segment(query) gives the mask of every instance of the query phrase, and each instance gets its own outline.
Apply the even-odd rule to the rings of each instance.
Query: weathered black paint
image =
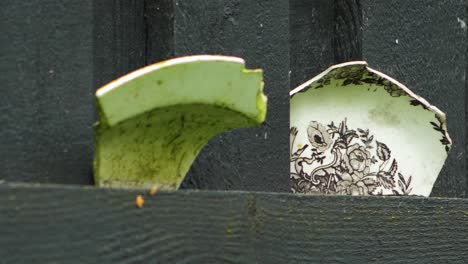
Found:
[[[466,72],[464,80],[465,80],[465,136],[466,134],[465,141],[465,168],[467,171],[466,173],[468,178],[468,155],[467,156],[466,152],[468,149],[468,108],[466,105],[468,101],[468,47],[468,30],[467,26],[468,20],[468,0],[465,0],[465,6],[466,10],[465,15],[465,20],[463,21],[465,26],[464,28],[465,32],[465,38],[466,54],[465,52],[466,59],[465,57],[466,63],[465,67]],[[466,181],[466,190],[465,197],[468,196],[468,179]],[[462,25],[463,27],[463,23],[459,23]]]
[[[266,91],[270,98],[270,111],[266,125],[258,129],[234,131],[213,141],[197,162],[184,185],[188,188],[288,191],[283,184],[288,182],[287,153],[288,72],[290,63],[292,86],[296,86],[342,58],[365,58],[375,67],[389,73],[448,112],[450,131],[456,143],[447,167],[437,183],[433,194],[443,196],[463,196],[468,188],[464,167],[465,107],[461,102],[466,96],[461,79],[466,56],[459,49],[467,37],[456,18],[467,20],[460,1],[334,1],[313,1],[295,0],[288,1],[219,1],[208,4],[203,1],[116,0],[82,1],[58,0],[25,2],[5,0],[0,3],[1,29],[0,41],[2,96],[0,100],[0,180],[81,184],[91,184],[92,124],[95,120],[93,93],[96,88],[127,72],[161,59],[193,53],[218,53],[243,56],[250,67],[265,68]],[[236,192],[206,192],[184,191],[146,196],[143,209],[135,209],[135,197],[140,191],[99,189],[62,186],[0,185],[0,263],[172,263],[178,261],[197,263],[461,263],[467,263],[468,203],[461,199],[445,199],[314,196]],[[348,33],[359,29],[361,22],[363,29],[357,39]],[[346,10],[346,3],[355,14],[335,14]],[[347,22],[353,29],[346,31]],[[393,42],[397,35],[400,44]]]
[[[0,263],[200,263],[422,263],[466,263],[468,259],[467,243],[468,233],[468,201],[460,199],[428,199],[411,197],[403,198],[388,197],[312,196],[242,192],[182,191],[157,194],[153,197],[139,191],[116,190],[72,187],[29,187],[0,185]],[[143,194],[145,202],[142,209],[135,208],[135,199],[138,194]]]
[[[174,34],[175,16],[174,12],[175,2],[174,0],[145,0],[145,8],[144,13],[146,37],[145,43],[146,49],[146,64],[149,64],[167,59],[172,58],[174,54],[175,43]]]
[[[317,0],[313,1],[307,0],[289,0],[289,21],[290,43],[290,86],[295,87],[316,75],[333,64],[334,60],[334,8],[330,0]]]
[[[289,192],[289,164],[288,157],[289,139],[287,135],[289,130],[289,43],[288,0],[271,1],[267,0],[254,1],[244,0],[224,1],[186,0],[176,0],[174,12],[174,55],[179,56],[195,54],[220,54],[244,57],[248,68],[260,68],[264,70],[265,93],[268,97],[268,109],[266,121],[260,128],[250,129],[240,129],[223,134],[213,140],[203,150],[194,163],[183,184],[183,188],[210,189],[224,189]]]
[[[100,0],[98,1],[93,1],[93,49],[89,51],[93,54],[93,65],[94,82],[93,88],[96,89],[105,84],[123,75],[146,65],[146,59],[147,51],[146,47],[147,33],[147,25],[144,13],[146,9],[145,1],[137,0]]]
[[[334,14],[333,18],[334,32],[334,41],[333,43],[335,63],[338,63],[356,60],[362,60],[363,30],[362,24],[364,18],[361,4],[362,0],[334,0]]]
[[[447,114],[448,131],[453,141],[453,145],[447,161],[435,184],[431,196],[464,197],[468,194],[467,187],[467,175],[465,159],[466,146],[465,141],[466,137],[465,96],[465,74],[467,61],[466,46],[466,30],[461,27],[457,19],[466,20],[466,11],[463,0],[418,0],[412,1],[360,0],[363,14],[363,32],[362,49],[363,59],[367,60],[370,66],[385,73],[401,82]]]
[[[467,21],[463,1],[346,0],[324,1],[285,0],[273,1],[222,0],[218,1],[154,0],[82,1],[78,3],[63,1],[31,1],[27,4],[14,1],[2,1],[0,7],[3,20],[1,40],[2,64],[2,91],[0,121],[1,169],[0,179],[13,181],[91,184],[93,137],[92,125],[95,119],[93,93],[96,88],[124,74],[150,63],[175,56],[203,53],[232,55],[244,57],[251,68],[261,67],[265,70],[266,92],[269,97],[269,112],[266,123],[261,128],[232,131],[213,140],[196,161],[184,183],[184,188],[289,191],[287,146],[288,118],[288,88],[298,85],[334,63],[350,59],[367,59],[372,67],[379,69],[403,82],[447,113],[449,129],[455,143],[448,162],[434,189],[434,196],[466,196],[468,185],[465,168],[465,126],[464,84],[466,32],[457,20]],[[290,70],[291,86],[287,79]]]
[[[2,0],[0,4],[1,32],[0,37],[0,81],[1,85],[0,110],[0,180],[15,181],[87,184],[92,183],[93,135],[92,127],[94,120],[92,78],[93,74],[92,41],[92,1],[73,1],[69,0],[51,1],[32,0],[26,1]]]

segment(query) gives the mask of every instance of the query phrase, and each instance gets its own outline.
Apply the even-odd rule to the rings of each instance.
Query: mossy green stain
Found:
[[[96,146],[96,182],[100,185],[125,186],[129,183],[134,183],[138,186],[148,187],[156,183],[162,189],[178,187],[191,164],[202,148],[210,139],[223,131],[239,127],[248,127],[256,125],[251,119],[243,115],[225,108],[209,105],[192,104],[192,105],[175,106],[162,109],[155,109],[151,115],[144,114],[125,121],[115,126],[103,128],[99,126],[96,129],[97,139]],[[142,122],[144,118],[146,125],[141,129],[137,129]],[[222,118],[224,122],[210,122],[214,119],[217,120]]]
[[[263,94],[262,70],[245,70],[243,60],[221,56],[191,56],[154,64],[129,74],[99,89],[96,94],[99,122],[96,127],[95,138],[95,176],[97,184],[127,187],[152,187],[155,183],[160,188],[174,189],[178,187],[196,156],[205,144],[214,136],[224,131],[239,127],[257,126],[264,121],[266,113],[266,98]]]

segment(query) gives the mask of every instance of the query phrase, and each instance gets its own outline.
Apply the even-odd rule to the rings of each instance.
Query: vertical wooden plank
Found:
[[[175,2],[172,0],[145,0],[145,28],[147,36],[146,37],[146,60],[147,64],[169,59],[174,55],[174,49],[175,45],[174,40],[174,10]]]
[[[92,182],[92,147],[94,112],[93,108],[92,69],[92,1],[51,0],[45,1],[36,0],[24,1],[5,0],[0,2],[1,31],[0,38],[0,55],[1,59],[0,70],[1,93],[0,102],[0,180],[15,181],[87,184]]]
[[[363,59],[367,60],[370,66],[379,70],[395,78],[405,84],[416,93],[422,96],[447,114],[448,130],[454,143],[448,159],[433,189],[432,196],[457,197],[464,197],[467,193],[466,153],[465,87],[466,55],[466,30],[462,26],[459,20],[466,21],[466,12],[463,0],[417,0],[413,1],[397,0],[390,1],[384,0],[361,0],[363,27],[362,51]]]
[[[362,38],[363,34],[362,21],[362,13],[361,0],[334,0],[334,40],[333,44],[335,63],[339,63],[349,61],[358,60],[362,60]]]
[[[465,43],[466,49],[465,58],[466,62],[465,67],[466,65],[465,82],[465,134],[465,168],[467,174],[468,172],[468,156],[466,153],[467,150],[468,152],[468,109],[467,105],[468,101],[468,54],[468,40],[468,31],[467,27],[468,19],[468,0],[465,0],[465,20],[459,19],[461,20],[456,20],[460,23],[460,27],[465,31]],[[468,195],[468,175],[467,175],[465,196],[466,198]]]
[[[101,0],[97,1],[93,1],[94,26],[93,31],[93,62],[94,86],[96,89],[112,80],[141,67],[146,64],[146,41],[147,37],[146,26],[146,21],[144,15],[145,5],[145,1],[137,0]]]
[[[288,155],[289,105],[288,101],[289,81],[289,47],[288,0],[273,1],[221,0],[217,1],[187,0],[174,0],[174,56],[198,54],[217,54],[237,56],[244,58],[249,68],[264,68],[265,92],[269,97],[267,121],[259,128],[236,130],[222,135],[213,140],[204,149],[193,165],[183,185],[184,188],[253,190],[270,191],[289,191],[288,164]],[[157,34],[150,33],[149,36],[157,37]]]
[[[334,61],[334,51],[333,47],[334,39],[334,9],[329,0],[307,1],[309,0],[290,0],[289,5],[290,59],[290,76],[291,88],[294,88],[318,74],[325,69],[332,65]]]

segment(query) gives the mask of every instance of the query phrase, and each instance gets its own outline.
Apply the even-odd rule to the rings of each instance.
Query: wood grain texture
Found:
[[[96,89],[105,84],[121,76],[146,65],[147,49],[147,36],[146,19],[144,15],[146,5],[145,1],[137,0],[99,0],[93,2],[93,15],[94,19],[93,38],[93,49],[92,47],[93,61],[94,87]]]
[[[144,15],[145,21],[146,41],[145,39],[146,53],[146,63],[149,64],[172,58],[174,55],[175,44],[174,35],[174,23],[175,15],[174,11],[175,5],[175,0],[144,0],[145,6]]]
[[[465,85],[465,135],[465,167],[468,172],[468,154],[467,156],[466,152],[468,149],[468,108],[466,105],[468,101],[468,54],[468,41],[468,29],[467,25],[468,15],[468,0],[465,0],[465,6],[466,10],[465,15],[465,20],[461,21],[456,21],[460,22],[460,26],[464,29],[465,33],[465,43],[466,49],[465,58],[466,62]],[[468,178],[466,181],[466,192],[465,196],[468,196]]]
[[[202,151],[192,166],[182,186],[183,188],[202,189],[272,191],[289,192],[290,181],[288,176],[289,164],[288,150],[289,112],[289,12],[287,0],[270,1],[228,0],[213,1],[195,0],[175,0],[174,11],[174,55],[179,56],[195,54],[218,54],[244,57],[248,68],[262,68],[264,72],[265,92],[268,97],[268,108],[266,122],[259,128],[238,129],[221,135],[211,141]]]
[[[288,191],[287,160],[288,99],[286,90],[290,87],[287,73],[291,70],[292,85],[296,85],[333,63],[341,60],[361,57],[369,61],[370,65],[395,77],[448,113],[449,130],[455,143],[449,159],[434,189],[434,196],[463,197],[467,195],[468,185],[466,166],[465,76],[467,58],[466,53],[466,30],[459,21],[467,22],[465,0],[444,1],[362,0],[311,1],[272,1],[221,0],[217,1],[155,0],[84,1],[77,3],[68,0],[30,1],[26,3],[7,0],[0,4],[3,19],[0,51],[2,59],[0,79],[3,83],[0,113],[1,179],[11,181],[92,184],[93,123],[95,119],[93,91],[101,85],[117,77],[147,64],[174,56],[203,53],[213,53],[245,57],[249,67],[265,68],[266,92],[270,97],[268,120],[261,128],[233,131],[212,141],[197,160],[184,184],[184,188]]]
[[[69,187],[5,185],[0,185],[0,263],[220,263],[465,263],[468,259],[468,201],[463,199],[351,197],[343,196],[303,196],[283,194],[237,192],[185,191],[166,193],[158,193],[153,198],[138,190],[117,190]],[[142,209],[135,208],[135,197],[139,194],[144,194],[145,203]]]
[[[453,146],[448,159],[435,184],[432,195],[450,197],[465,197],[468,193],[468,178],[465,155],[466,149],[465,82],[465,73],[467,65],[466,39],[466,29],[463,29],[458,20],[466,21],[466,12],[464,0],[418,0],[414,1],[396,0],[389,1],[383,0],[360,0],[363,16],[362,28],[363,33],[362,48],[363,59],[367,60],[370,66],[385,73],[406,85],[413,91],[424,98],[447,114],[448,131],[453,141]]]
[[[39,0],[23,1],[5,0],[0,2],[1,31],[0,38],[0,79],[1,85],[0,110],[0,180],[35,182],[46,182],[80,184],[92,184],[93,124],[94,120],[92,78],[92,30],[93,26],[92,1],[51,0],[45,1]]]
[[[289,0],[289,23],[290,45],[290,88],[294,88],[315,76],[333,64],[334,60],[334,8],[329,0],[320,0],[316,1],[302,0]]]
[[[363,24],[363,18],[361,0],[333,0],[334,12],[334,37],[333,46],[335,63],[338,63],[362,59],[363,31],[362,22]],[[399,10],[403,13],[404,13],[404,10]]]
[[[250,68],[261,68],[265,70],[266,92],[269,97],[269,112],[267,121],[261,128],[237,130],[214,139],[196,161],[184,185],[188,188],[217,189],[237,189],[283,191],[289,191],[288,171],[287,148],[288,121],[289,57],[288,1],[226,1],[148,0],[142,1],[132,0],[104,1],[89,1],[74,5],[65,1],[49,1],[43,6],[41,0],[22,5],[11,1],[1,2],[7,22],[1,50],[11,59],[6,70],[7,95],[1,102],[6,112],[0,115],[0,120],[8,125],[2,132],[1,150],[7,158],[0,162],[6,176],[0,177],[9,181],[21,181],[84,184],[91,184],[93,137],[92,126],[95,120],[94,97],[92,92],[100,86],[118,77],[150,63],[177,56],[205,53],[239,56],[245,58]],[[57,83],[45,82],[55,75],[47,73],[52,59],[68,72]],[[27,69],[23,64],[14,65],[15,56],[20,60],[38,62]],[[41,57],[34,53],[33,49],[41,49]],[[13,89],[18,84],[25,88]],[[62,15],[63,7],[69,8]],[[22,17],[33,17],[28,20]]]

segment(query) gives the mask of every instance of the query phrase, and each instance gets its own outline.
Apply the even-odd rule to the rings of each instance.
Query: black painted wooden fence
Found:
[[[160,193],[153,197],[145,196],[145,206],[140,209],[135,208],[134,197],[141,192],[133,191],[70,187],[0,186],[0,210],[1,216],[0,262],[9,263],[232,263],[465,263],[468,258],[468,203],[464,199],[406,198],[384,197],[308,196],[274,193],[195,191],[183,191],[168,193]]]
[[[141,262],[260,263],[468,263],[468,200],[468,189],[466,145],[467,33],[467,2],[462,0],[274,0],[82,0],[36,0],[24,1],[2,0],[0,4],[1,29],[0,40],[1,73],[0,122],[0,196],[0,263],[137,263]],[[369,198],[330,196],[298,196],[289,194],[288,163],[288,91],[336,62],[365,58],[372,67],[391,75],[445,111],[454,146],[447,162],[435,185],[432,196],[448,198]],[[148,197],[142,210],[134,208],[134,199],[141,191],[97,189],[83,186],[39,185],[35,183],[92,185],[93,127],[95,116],[93,93],[100,85],[142,66],[171,57],[200,53],[242,56],[250,68],[263,68],[269,104],[268,120],[260,128],[236,130],[214,139],[197,159],[183,185],[184,189],[233,190],[248,192],[181,191]],[[277,193],[258,193],[250,191],[281,192]]]

